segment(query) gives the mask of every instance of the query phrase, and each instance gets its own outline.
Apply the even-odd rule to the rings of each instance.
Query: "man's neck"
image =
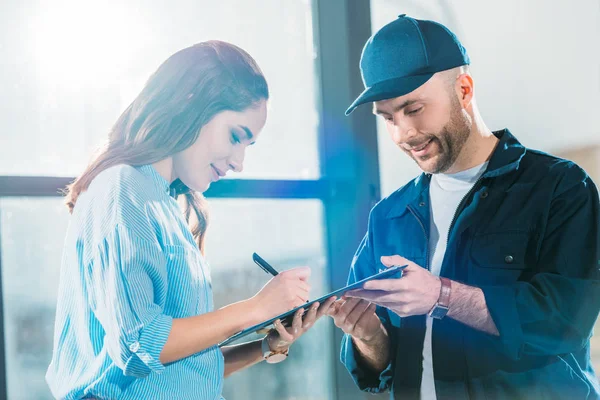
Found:
[[[494,151],[499,140],[480,120],[479,123],[473,123],[471,133],[467,141],[464,145],[458,158],[451,168],[444,172],[450,174],[468,170],[484,163],[490,159]]]

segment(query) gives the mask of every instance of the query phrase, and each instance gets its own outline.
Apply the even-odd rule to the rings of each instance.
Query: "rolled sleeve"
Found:
[[[552,274],[539,274],[530,282],[521,282],[508,286],[494,286],[482,287],[488,310],[499,332],[498,343],[500,350],[513,360],[518,360],[524,355],[555,355],[575,352],[585,346],[590,337],[600,309],[600,281],[594,280],[567,278]]]
[[[499,342],[502,352],[512,359],[520,359],[523,349],[523,332],[521,328],[520,320],[517,306],[515,301],[514,288],[507,286],[485,286],[480,289],[482,289],[489,312],[499,332]]]
[[[109,356],[116,366],[123,370],[124,375],[142,378],[153,372],[160,373],[166,368],[160,361],[160,355],[169,335],[172,325],[172,317],[163,313],[167,289],[166,259],[159,246],[145,239],[141,239],[125,227],[117,226],[113,233],[106,237],[100,249],[94,263],[90,266],[87,277],[87,285],[92,311],[104,330],[104,345]]]
[[[148,375],[152,372],[161,373],[165,367],[160,361],[160,354],[168,338],[172,325],[172,317],[164,314],[159,314],[153,321],[142,330],[139,340],[130,342],[128,348],[131,354],[126,357],[127,361],[125,365],[124,374],[128,376],[140,377],[144,377]]]
[[[356,353],[352,339],[348,334],[343,336],[341,348],[341,361],[345,366],[351,375],[353,380],[360,390],[371,393],[381,393],[390,390],[392,384],[393,374],[393,367],[391,361],[388,365],[382,372],[378,374],[359,365],[356,358],[361,356]]]

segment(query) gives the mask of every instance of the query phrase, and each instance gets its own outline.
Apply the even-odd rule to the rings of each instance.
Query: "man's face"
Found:
[[[449,82],[442,74],[436,74],[427,82],[409,94],[395,98],[374,102],[374,113],[383,117],[386,121],[387,130],[395,143],[418,164],[421,169],[428,173],[443,173],[449,170],[456,162],[471,132],[471,121],[459,102],[455,88],[454,80]]]

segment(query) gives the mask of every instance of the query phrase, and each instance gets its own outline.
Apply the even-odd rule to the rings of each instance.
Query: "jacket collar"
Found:
[[[526,148],[512,135],[508,129],[492,132],[499,140],[491,156],[486,172],[482,176],[482,178],[494,178],[508,173],[518,169],[521,161],[526,152]],[[419,177],[408,183],[404,195],[398,197],[385,217],[390,218],[394,218],[403,214],[408,206],[412,204],[417,205],[423,201],[427,197],[429,186],[431,179],[431,174],[426,173],[422,173]]]

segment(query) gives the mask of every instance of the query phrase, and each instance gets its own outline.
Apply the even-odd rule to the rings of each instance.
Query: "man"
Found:
[[[376,205],[370,213],[368,229],[352,263],[349,284],[393,265],[408,265],[401,279],[373,281],[339,301],[331,313],[337,326],[345,331],[341,357],[360,389],[374,393],[391,389],[395,399],[548,399],[553,398],[600,399],[600,389],[590,359],[589,339],[600,309],[600,209],[597,189],[585,172],[574,163],[523,147],[507,129],[492,133],[485,124],[475,103],[474,82],[469,72],[469,56],[454,34],[442,25],[402,15],[369,38],[361,58],[361,74],[366,88],[345,114],[362,104],[374,102],[374,112],[384,118],[393,141],[420,166],[424,173]]]

